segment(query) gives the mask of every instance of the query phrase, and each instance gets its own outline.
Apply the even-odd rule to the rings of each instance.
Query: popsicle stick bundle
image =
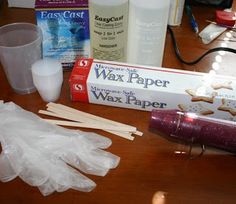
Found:
[[[51,116],[63,119],[64,120],[44,119],[44,120],[50,123],[51,123],[62,126],[78,127],[85,128],[97,129],[105,131],[121,137],[130,140],[134,140],[134,135],[141,136],[143,135],[143,133],[137,130],[137,128],[133,126],[121,123],[111,120],[94,115],[84,112],[78,110],[64,105],[51,102],[47,104],[47,110],[39,110],[39,113],[44,115]]]

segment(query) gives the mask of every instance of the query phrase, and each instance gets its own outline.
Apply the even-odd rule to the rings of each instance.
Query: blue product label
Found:
[[[71,67],[77,58],[82,57],[86,57],[86,58],[90,56],[90,45],[89,22],[89,14],[88,9],[79,9],[75,10],[36,10],[37,24],[42,29],[43,35],[43,56],[58,59],[61,61],[64,67]]]

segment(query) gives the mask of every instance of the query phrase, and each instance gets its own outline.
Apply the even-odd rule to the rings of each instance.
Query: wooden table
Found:
[[[106,177],[88,176],[96,182],[97,186],[92,192],[87,193],[71,190],[61,193],[55,193],[46,197],[42,196],[38,189],[28,185],[18,178],[8,183],[0,183],[0,204],[10,203],[37,204],[47,203],[54,204],[64,203],[69,204],[135,204],[166,203],[197,204],[202,203],[223,204],[236,203],[236,160],[235,156],[229,155],[216,151],[209,151],[203,156],[194,160],[190,160],[187,155],[182,152],[188,152],[188,146],[175,143],[169,141],[157,134],[150,132],[148,126],[150,113],[148,112],[75,102],[71,102],[70,98],[68,82],[70,72],[65,72],[62,93],[59,102],[83,111],[135,126],[144,133],[144,137],[138,137],[132,142],[110,134],[99,131],[95,131],[112,139],[113,145],[107,150],[121,157],[121,161],[119,165],[116,169],[110,171]],[[225,33],[212,43],[208,45],[204,45],[198,37],[192,30],[187,18],[184,14],[182,26],[173,28],[182,56],[189,61],[195,59],[211,47],[219,46],[224,42],[230,47],[236,48],[236,38],[231,37],[225,38],[228,33]],[[0,73],[0,99],[6,101],[13,101],[25,109],[36,113],[40,109],[45,109],[46,103],[42,101],[37,92],[26,95],[19,95],[13,92],[9,85],[1,66]],[[193,66],[182,65],[176,58],[173,49],[169,34],[167,34],[165,53],[163,63],[163,67],[208,72],[212,69],[212,65],[215,61],[216,53],[209,55],[199,63]],[[35,17],[34,10],[28,9],[23,9],[7,8],[5,1],[4,6],[0,11],[0,26],[10,23],[17,22],[28,22],[35,23]],[[214,9],[206,7],[192,7],[199,25],[201,31],[207,24],[206,19],[210,20],[214,20]],[[228,53],[223,56],[220,64],[222,73],[236,76],[235,66],[236,60],[234,54]],[[179,150],[183,154],[176,154]]]

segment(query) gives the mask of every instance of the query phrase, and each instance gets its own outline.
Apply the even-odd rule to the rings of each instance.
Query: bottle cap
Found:
[[[216,23],[220,25],[230,26],[234,26],[235,25],[236,17],[235,12],[231,11],[232,12],[226,11],[217,10],[216,13]]]

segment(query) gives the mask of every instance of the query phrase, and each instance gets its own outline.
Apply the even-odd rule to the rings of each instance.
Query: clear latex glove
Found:
[[[83,175],[76,170],[77,169],[90,174],[102,176],[106,175],[109,169],[114,168],[119,164],[119,157],[103,150],[111,145],[111,140],[102,136],[92,133],[88,133],[80,131],[70,130],[47,123],[42,120],[36,115],[21,108],[13,103],[0,103],[0,140],[3,150],[0,156],[0,179],[4,182],[11,180],[18,176],[27,183],[33,186],[38,186],[40,190],[45,196],[55,191],[61,192],[71,188],[82,191],[91,191],[96,185],[94,182]]]

